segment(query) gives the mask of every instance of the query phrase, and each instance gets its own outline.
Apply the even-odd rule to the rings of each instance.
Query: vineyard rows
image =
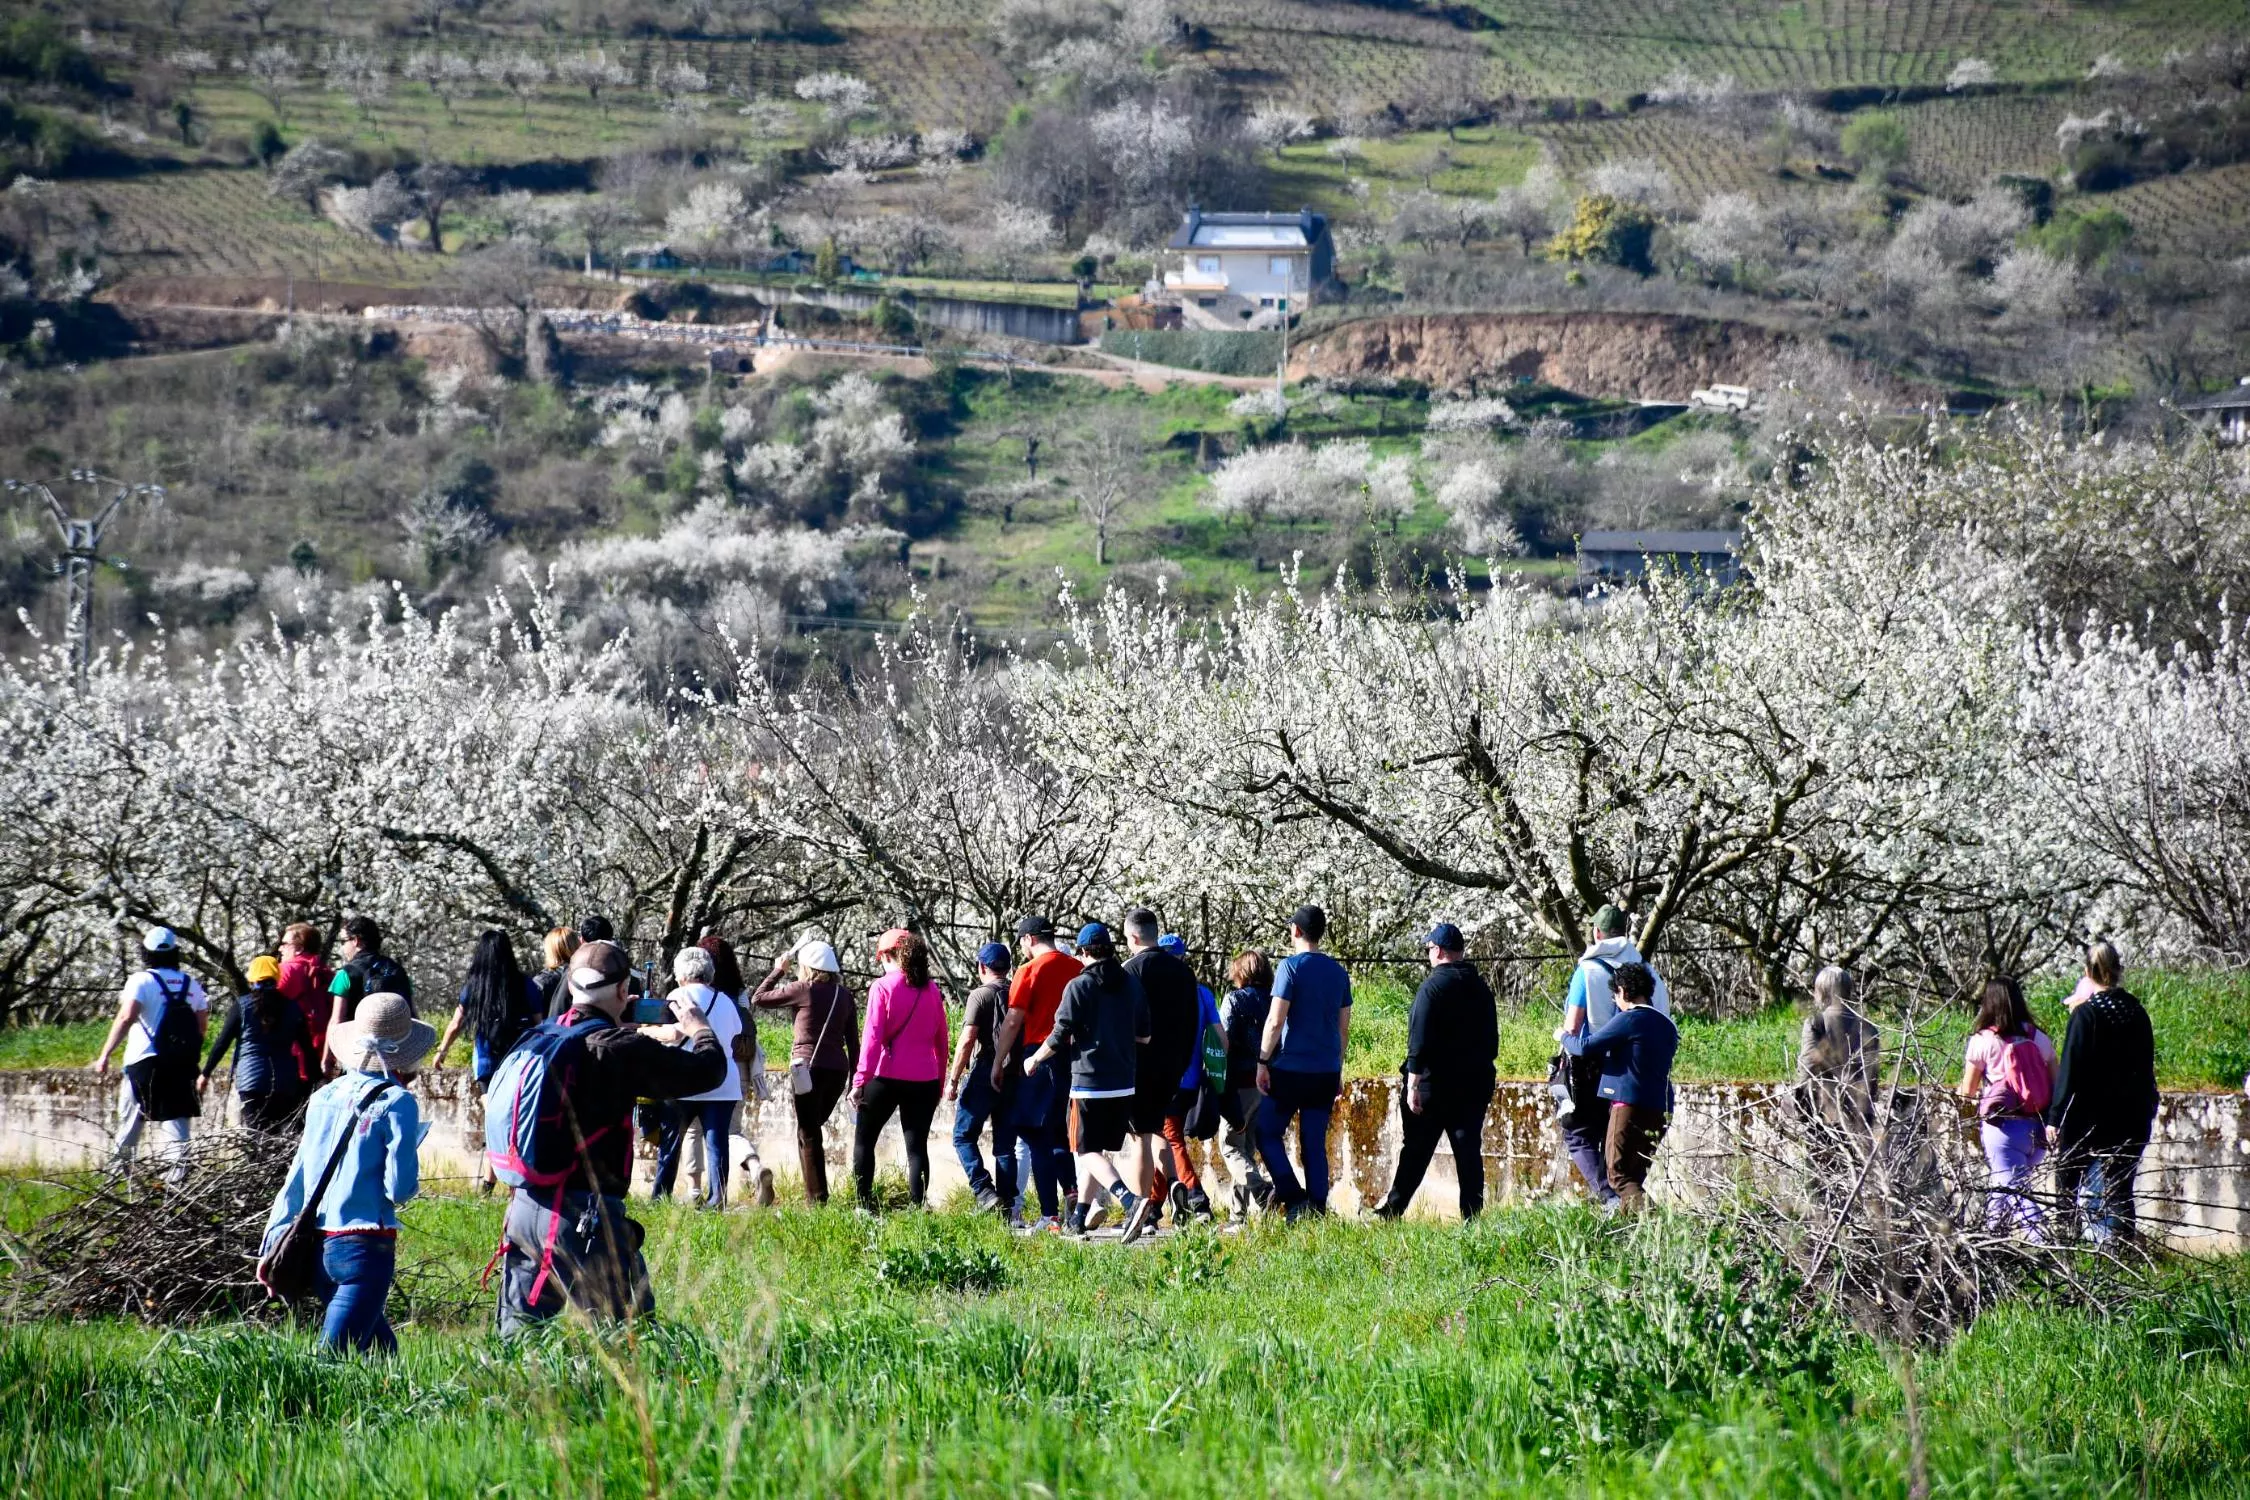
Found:
[[[2206,171],[2191,172],[2147,181],[2084,201],[2090,206],[2109,207],[2123,213],[2135,226],[2135,243],[2144,249],[2211,259],[2228,259],[2250,255],[2250,161]]]
[[[2068,96],[1985,96],[1927,101],[1900,109],[1911,136],[1910,172],[1915,181],[1927,189],[1958,197],[1967,195],[1999,173],[2051,176],[2060,166],[2055,128],[2074,107]]]
[[[268,277],[287,273],[406,286],[428,278],[435,269],[434,257],[395,249],[347,232],[267,195],[261,174],[239,170],[200,170],[72,185],[71,192],[84,199],[103,221],[102,240],[112,275],[134,273],[210,277]]]

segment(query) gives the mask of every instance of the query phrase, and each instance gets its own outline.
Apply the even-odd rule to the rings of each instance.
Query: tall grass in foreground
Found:
[[[1900,1383],[1881,1349],[1792,1305],[1784,1280],[1716,1269],[1708,1229],[1678,1217],[1621,1227],[1575,1209],[1510,1209],[1470,1226],[1343,1224],[1171,1238],[1145,1249],[1010,1239],[984,1219],[914,1214],[871,1224],[831,1210],[703,1216],[669,1208],[648,1213],[663,1319],[606,1339],[572,1327],[503,1347],[477,1326],[405,1325],[402,1357],[386,1365],[322,1359],[303,1335],[231,1325],[166,1335],[127,1325],[0,1329],[0,1475],[11,1493],[42,1495],[1058,1494],[1062,1495],[1489,1494],[1903,1495],[1911,1461]],[[2237,1494],[2250,1487],[2250,1266],[2177,1266],[2134,1309],[2108,1319],[2028,1303],[1994,1317],[1914,1370],[1933,1491],[1974,1495]],[[473,1280],[497,1228],[492,1204],[439,1200],[413,1206],[404,1248],[463,1282]]]

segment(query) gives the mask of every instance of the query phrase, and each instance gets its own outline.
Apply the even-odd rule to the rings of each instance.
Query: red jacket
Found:
[[[311,1040],[310,1056],[304,1060],[305,1082],[314,1083],[322,1077],[326,1033],[333,1004],[328,992],[332,977],[330,968],[315,956],[298,954],[283,959],[276,986],[280,993],[294,1003],[304,1015]]]

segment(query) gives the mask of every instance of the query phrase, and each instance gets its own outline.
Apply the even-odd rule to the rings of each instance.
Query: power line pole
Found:
[[[64,551],[58,570],[65,580],[65,641],[72,667],[74,686],[83,691],[90,664],[94,566],[103,534],[128,499],[143,497],[161,501],[164,487],[151,484],[129,485],[105,478],[93,469],[72,470],[71,480],[95,488],[97,499],[102,487],[112,487],[109,497],[91,517],[73,517],[46,483],[5,480],[4,489],[11,493],[38,493],[63,539]]]

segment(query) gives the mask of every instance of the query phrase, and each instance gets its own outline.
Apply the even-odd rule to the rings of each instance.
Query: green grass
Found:
[[[0,1327],[0,1469],[14,1494],[74,1496],[703,1494],[734,1495],[1833,1495],[1905,1495],[1913,1456],[1899,1379],[1883,1352],[1757,1280],[1717,1286],[1703,1228],[1667,1215],[1621,1227],[1571,1207],[1497,1211],[1472,1226],[1331,1224],[1168,1239],[1150,1248],[1009,1239],[993,1222],[946,1214],[863,1223],[835,1210],[711,1216],[647,1211],[662,1319],[604,1341],[570,1327],[506,1348],[460,1313],[403,1324],[397,1361],[323,1360],[303,1337],[231,1325],[167,1334],[121,1325]],[[1915,1368],[1932,1494],[2242,1493],[2240,1455],[2250,1449],[2250,1277],[2233,1262],[2176,1268],[2113,1320],[2029,1304],[2004,1310]],[[496,1232],[494,1205],[442,1200],[409,1207],[402,1254],[466,1297]]]
[[[0,1070],[81,1067],[91,1062],[106,1035],[109,1022],[105,1020],[70,1024],[0,1027]]]

